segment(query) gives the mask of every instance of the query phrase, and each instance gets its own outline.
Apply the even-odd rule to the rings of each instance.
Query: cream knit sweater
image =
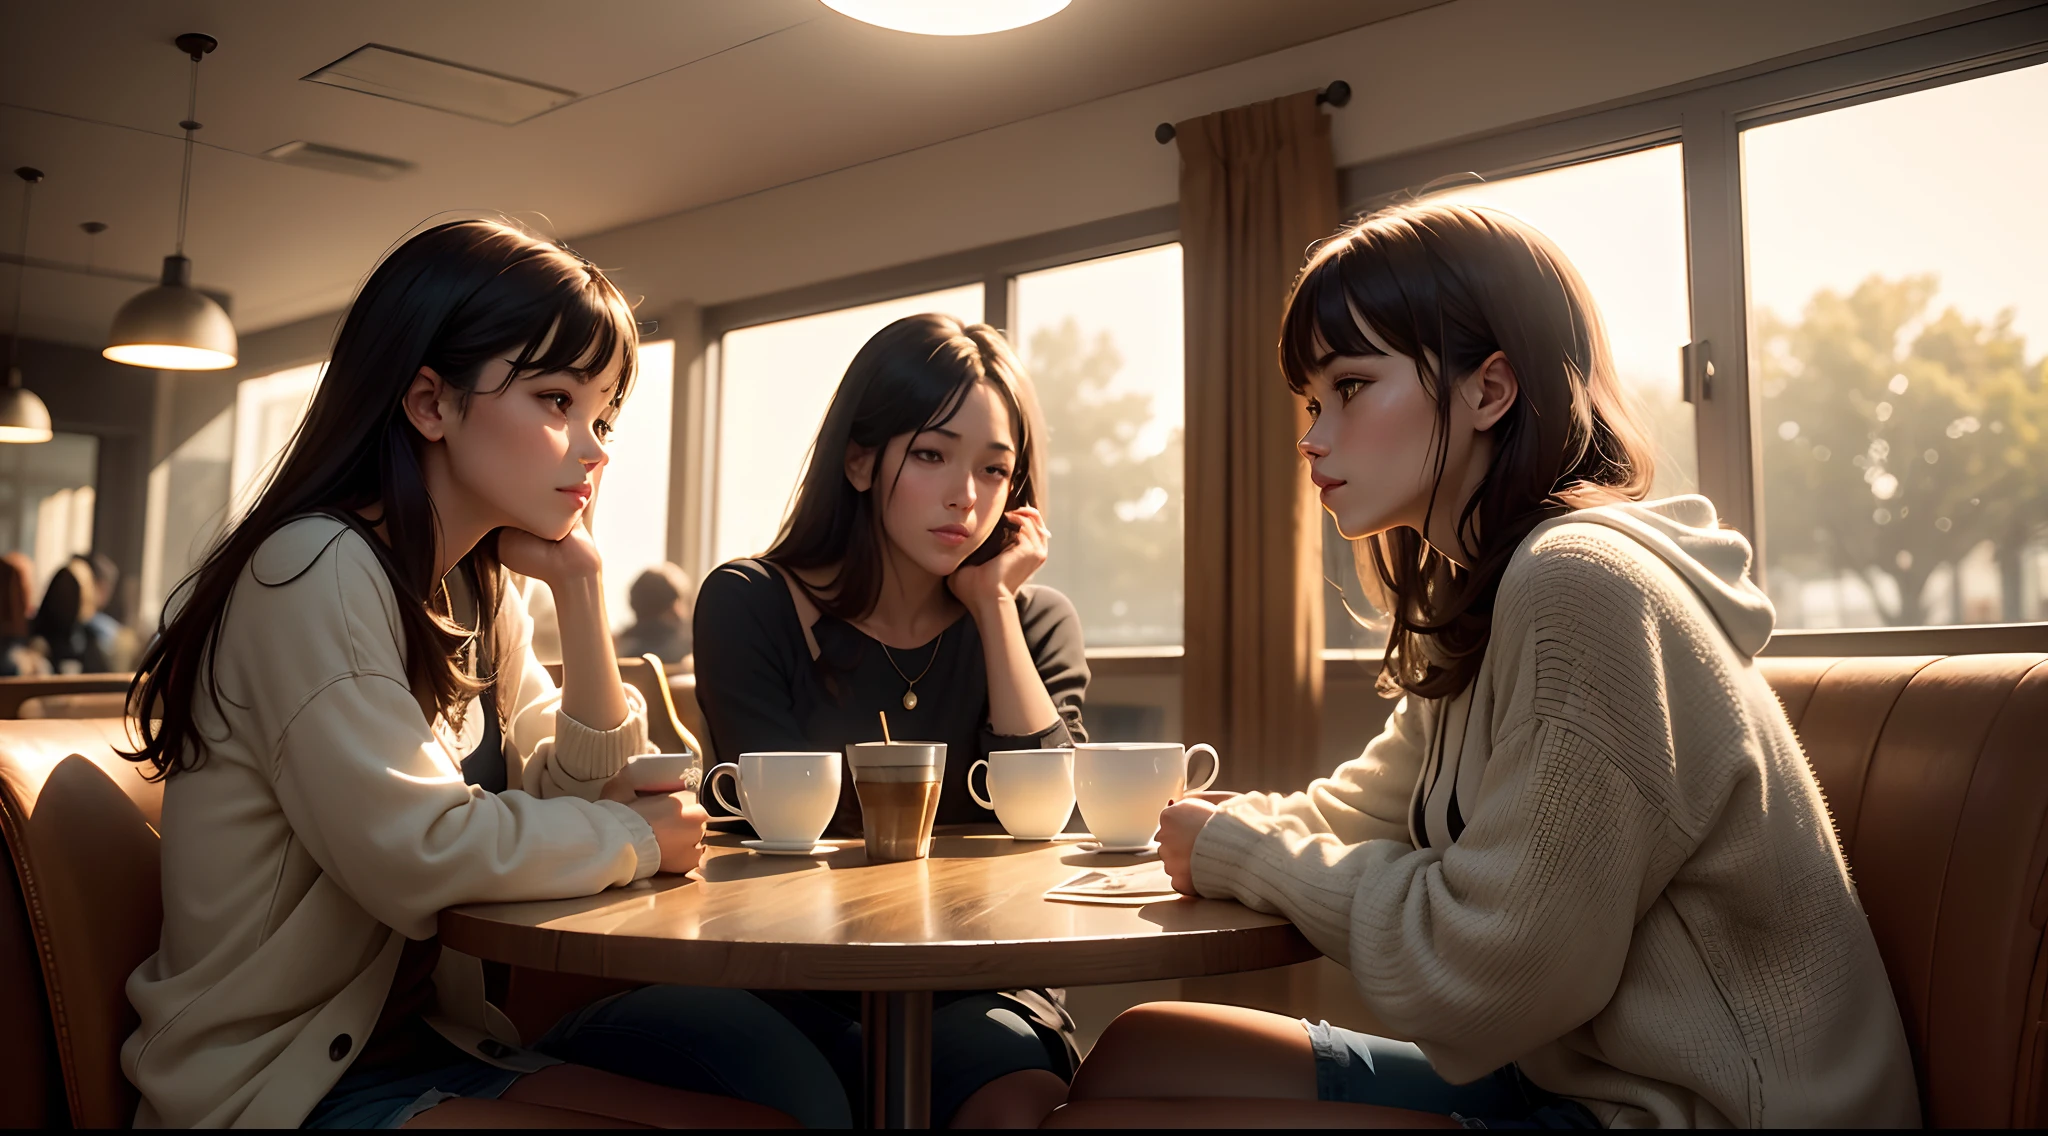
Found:
[[[1503,576],[1485,663],[1467,692],[1447,704],[1407,698],[1363,755],[1298,794],[1246,794],[1207,823],[1193,849],[1196,888],[1290,917],[1319,949],[1351,970],[1365,1000],[1388,1030],[1419,1044],[1441,1076],[1463,1083],[1513,1061],[1539,1086],[1582,1101],[1610,1126],[1918,1126],[1915,1079],[1898,1011],[1819,790],[1779,704],[1752,662],[1771,632],[1772,608],[1748,577],[1749,546],[1720,528],[1703,497],[1586,509],[1543,525],[1526,540]]]

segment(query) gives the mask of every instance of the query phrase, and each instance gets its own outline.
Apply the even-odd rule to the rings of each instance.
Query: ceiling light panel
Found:
[[[413,162],[300,140],[295,140],[265,151],[263,157],[288,165],[377,180],[389,180],[416,168]]]
[[[575,100],[577,93],[376,44],[368,44],[304,77],[306,81],[315,82],[504,125],[515,125]]]
[[[974,36],[1009,30],[1041,21],[1064,10],[1072,0],[822,0],[825,6],[857,20],[892,30],[935,36]]]

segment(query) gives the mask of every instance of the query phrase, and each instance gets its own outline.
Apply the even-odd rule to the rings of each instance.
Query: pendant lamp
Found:
[[[226,312],[214,300],[191,287],[191,262],[184,255],[195,132],[202,127],[196,120],[198,64],[218,43],[213,37],[195,32],[179,36],[174,42],[192,61],[188,117],[180,123],[185,133],[183,170],[178,211],[176,252],[165,258],[161,284],[130,299],[116,314],[104,357],[133,366],[172,370],[217,370],[235,366],[238,352],[237,334]]]
[[[0,443],[36,443],[49,441],[52,436],[51,420],[46,406],[38,396],[22,387],[22,374],[18,364],[27,253],[30,207],[33,188],[44,176],[40,170],[22,166],[15,171],[24,183],[16,293],[8,351],[7,387],[0,391]]]

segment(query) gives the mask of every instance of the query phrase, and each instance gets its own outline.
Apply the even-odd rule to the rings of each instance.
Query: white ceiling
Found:
[[[214,34],[222,45],[200,68],[200,136],[187,245],[199,286],[231,293],[234,318],[244,334],[338,307],[385,247],[441,211],[504,210],[571,238],[716,202],[1335,34],[1443,0],[1076,0],[1066,12],[1023,30],[965,39],[911,36],[856,23],[811,0],[353,0],[320,4],[266,0],[8,0],[0,9],[0,170],[36,165],[48,176],[36,193],[30,257],[153,275],[172,248],[189,61],[169,41],[186,30]],[[517,126],[502,126],[300,80],[301,76],[372,41],[575,91],[584,98]],[[117,306],[142,285],[72,272],[29,270],[24,334],[96,345]],[[418,169],[384,182],[279,165],[259,155],[295,138],[404,159]],[[10,174],[0,192],[0,248],[13,253],[21,186]],[[0,277],[0,305],[13,302],[12,265]],[[77,226],[95,219],[112,227],[91,240]],[[962,180],[1002,176],[1002,170],[959,170]]]

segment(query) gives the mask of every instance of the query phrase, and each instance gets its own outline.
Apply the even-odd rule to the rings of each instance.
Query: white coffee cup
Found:
[[[1050,840],[1065,828],[1074,808],[1074,753],[1070,748],[997,751],[971,765],[967,777],[968,791],[978,804],[994,811],[1008,833],[1017,840]],[[975,790],[974,776],[976,769],[986,769],[987,797]]]
[[[649,794],[682,791],[698,791],[701,783],[699,758],[694,753],[684,752],[673,754],[646,754],[629,757],[624,771],[627,780],[636,792]]]
[[[1105,850],[1138,850],[1150,847],[1157,833],[1159,812],[1191,790],[1187,784],[1188,755],[1202,750],[1212,759],[1209,774],[1192,791],[1200,791],[1213,784],[1220,771],[1220,759],[1213,747],[1203,744],[1185,748],[1178,743],[1084,743],[1074,746],[1074,773],[1076,798],[1084,821]]]
[[[743,752],[736,761],[717,765],[702,778],[705,787],[723,807],[746,818],[764,844],[811,848],[830,822],[841,796],[841,758],[837,752]],[[736,783],[740,803],[728,800],[718,779],[729,774]]]

